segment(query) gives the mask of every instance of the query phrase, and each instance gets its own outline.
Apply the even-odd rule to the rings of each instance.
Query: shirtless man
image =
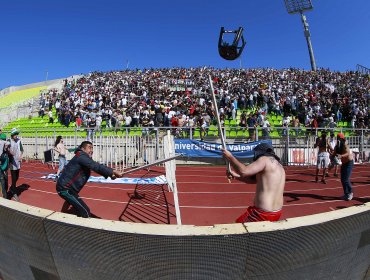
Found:
[[[352,186],[350,181],[350,177],[353,169],[354,164],[354,160],[353,155],[347,143],[346,142],[344,135],[342,133],[338,133],[337,136],[337,144],[335,148],[334,155],[341,159],[342,164],[341,167],[341,182],[343,187],[344,193],[343,199],[347,201],[348,201],[353,199],[353,195]]]
[[[317,159],[316,172],[316,177],[315,181],[318,182],[318,177],[320,169],[322,167],[323,171],[321,182],[325,184],[326,184],[325,178],[330,161],[329,154],[328,150],[329,150],[328,144],[326,138],[326,133],[322,132],[321,138],[318,138],[315,143],[314,148],[319,148]]]
[[[236,221],[238,223],[265,221],[277,221],[281,217],[283,202],[283,194],[285,182],[285,172],[279,158],[275,154],[272,147],[265,143],[263,143],[256,146],[254,150],[254,156],[253,163],[247,166],[240,162],[228,151],[223,149],[222,151],[225,159],[230,162],[232,169],[227,173],[240,181],[250,184],[257,184],[256,189],[256,194],[254,200],[254,205],[247,208],[246,212],[239,217]]]
[[[339,161],[338,157],[334,156],[335,147],[337,143],[337,139],[334,136],[334,132],[332,132],[331,131],[330,136],[328,139],[328,144],[330,156],[330,164],[329,169],[330,171],[333,167],[334,169],[334,176],[337,177],[338,177],[338,173]],[[325,176],[329,176],[328,172]]]

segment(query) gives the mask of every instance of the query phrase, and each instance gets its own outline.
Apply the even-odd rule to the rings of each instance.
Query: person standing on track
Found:
[[[19,132],[15,127],[11,131],[10,145],[9,152],[9,156],[10,170],[11,176],[10,197],[14,200],[19,202],[19,198],[17,192],[17,185],[16,185],[19,178],[19,174],[20,172],[23,152],[23,148],[22,143],[19,137],[18,138]]]
[[[238,223],[265,221],[276,221],[280,219],[282,213],[283,201],[283,195],[285,183],[285,171],[280,161],[280,158],[273,152],[273,147],[265,143],[261,143],[255,147],[253,162],[247,166],[237,160],[229,151],[222,149],[223,157],[228,161],[229,161],[232,168],[227,173],[228,176],[232,176],[238,180],[250,184],[256,184],[256,194],[254,200],[254,205],[247,208],[246,212],[239,217],[236,221]]]
[[[334,168],[334,176],[337,177],[338,177],[338,171],[339,161],[338,157],[334,156],[335,147],[337,143],[337,141],[334,135],[334,132],[331,132],[328,140],[328,144],[330,156],[330,163],[329,170],[333,168]],[[328,172],[326,176],[330,175],[328,174]]]
[[[354,160],[353,155],[346,141],[345,137],[343,133],[338,133],[337,136],[337,144],[335,148],[334,156],[336,156],[340,159],[342,163],[341,168],[341,182],[343,187],[344,193],[343,199],[347,201],[352,200],[353,198],[353,194],[352,185],[350,181],[350,177],[353,169],[354,164]]]
[[[55,178],[54,181],[57,181],[60,174],[63,170],[66,164],[67,164],[66,155],[66,150],[62,136],[58,136],[55,142],[54,149],[54,151],[58,153],[58,158],[59,164],[57,173]]]
[[[9,142],[6,141],[6,134],[1,132],[3,131],[0,128],[0,186],[0,196],[6,199],[7,199],[8,183],[8,178],[9,158]]]
[[[86,218],[91,217],[96,217],[91,213],[89,208],[79,196],[79,193],[87,182],[90,176],[92,170],[106,178],[110,176],[113,180],[117,177],[122,177],[122,173],[96,162],[92,159],[93,151],[93,144],[89,141],[83,141],[80,146],[76,150],[74,156],[65,167],[63,172],[57,181],[56,186],[56,190],[59,196],[65,200],[69,204],[73,206],[77,212],[77,216]]]
[[[316,170],[316,174],[315,179],[316,183],[317,183],[319,179],[318,179],[320,168],[323,169],[322,177],[321,182],[325,184],[326,184],[326,182],[325,178],[330,161],[329,154],[329,148],[328,143],[326,139],[326,132],[322,132],[321,137],[317,139],[314,148],[319,148],[318,152]]]

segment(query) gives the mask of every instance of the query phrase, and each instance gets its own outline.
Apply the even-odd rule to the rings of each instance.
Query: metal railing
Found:
[[[91,140],[94,144],[94,159],[108,165],[132,166],[156,160],[163,157],[162,146],[164,137],[169,130],[176,140],[180,138],[197,140],[214,143],[221,143],[217,130],[211,132],[206,130],[202,131],[198,128],[179,128],[173,127],[139,128],[122,128],[118,130],[110,130],[104,129],[93,133],[84,130],[70,129],[23,129],[20,134],[25,150],[25,157],[32,159],[43,159],[43,152],[52,148],[58,135],[63,135],[65,145],[69,148],[76,148],[83,140]],[[224,127],[225,139],[227,144],[252,142],[264,139],[271,139],[276,153],[282,160],[283,164],[310,165],[315,165],[315,151],[314,144],[323,131],[327,132],[329,138],[329,130],[324,128],[315,129],[275,127],[265,133],[261,127],[254,128]],[[340,132],[344,134],[349,145],[356,157],[356,161],[365,161],[369,160],[370,144],[370,129],[363,129],[336,128],[335,135]]]

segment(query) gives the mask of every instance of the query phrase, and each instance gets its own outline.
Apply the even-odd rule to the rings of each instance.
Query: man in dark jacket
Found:
[[[110,176],[113,180],[118,177],[122,177],[121,173],[106,166],[96,162],[92,159],[93,149],[93,144],[89,141],[83,141],[76,151],[74,156],[65,167],[62,174],[57,181],[56,188],[57,192],[65,201],[76,209],[78,216],[86,218],[91,217],[90,209],[78,195],[88,180],[92,170],[106,178]]]

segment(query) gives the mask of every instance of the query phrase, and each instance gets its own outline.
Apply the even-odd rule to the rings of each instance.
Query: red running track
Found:
[[[231,223],[244,212],[245,208],[253,204],[255,185],[247,184],[234,180],[230,183],[225,178],[225,166],[177,166],[176,174],[181,214],[183,224],[198,225],[209,225]],[[90,208],[92,213],[104,219],[161,224],[176,224],[176,218],[172,193],[168,191],[167,185],[140,185],[87,183],[80,195]],[[283,214],[282,219],[302,216],[331,211],[365,203],[370,201],[370,164],[355,165],[351,178],[354,192],[353,201],[345,201],[341,199],[343,192],[340,179],[332,176],[327,178],[327,184],[315,183],[314,168],[300,167],[286,167],[287,178],[285,188]],[[55,191],[55,183],[50,179],[44,179],[40,177],[56,172],[41,162],[30,162],[23,165],[18,183],[20,202],[26,204],[61,212],[73,213],[73,209],[64,209],[62,200]],[[164,174],[164,169],[156,168],[148,172],[144,170],[128,175],[128,177],[153,177]]]

